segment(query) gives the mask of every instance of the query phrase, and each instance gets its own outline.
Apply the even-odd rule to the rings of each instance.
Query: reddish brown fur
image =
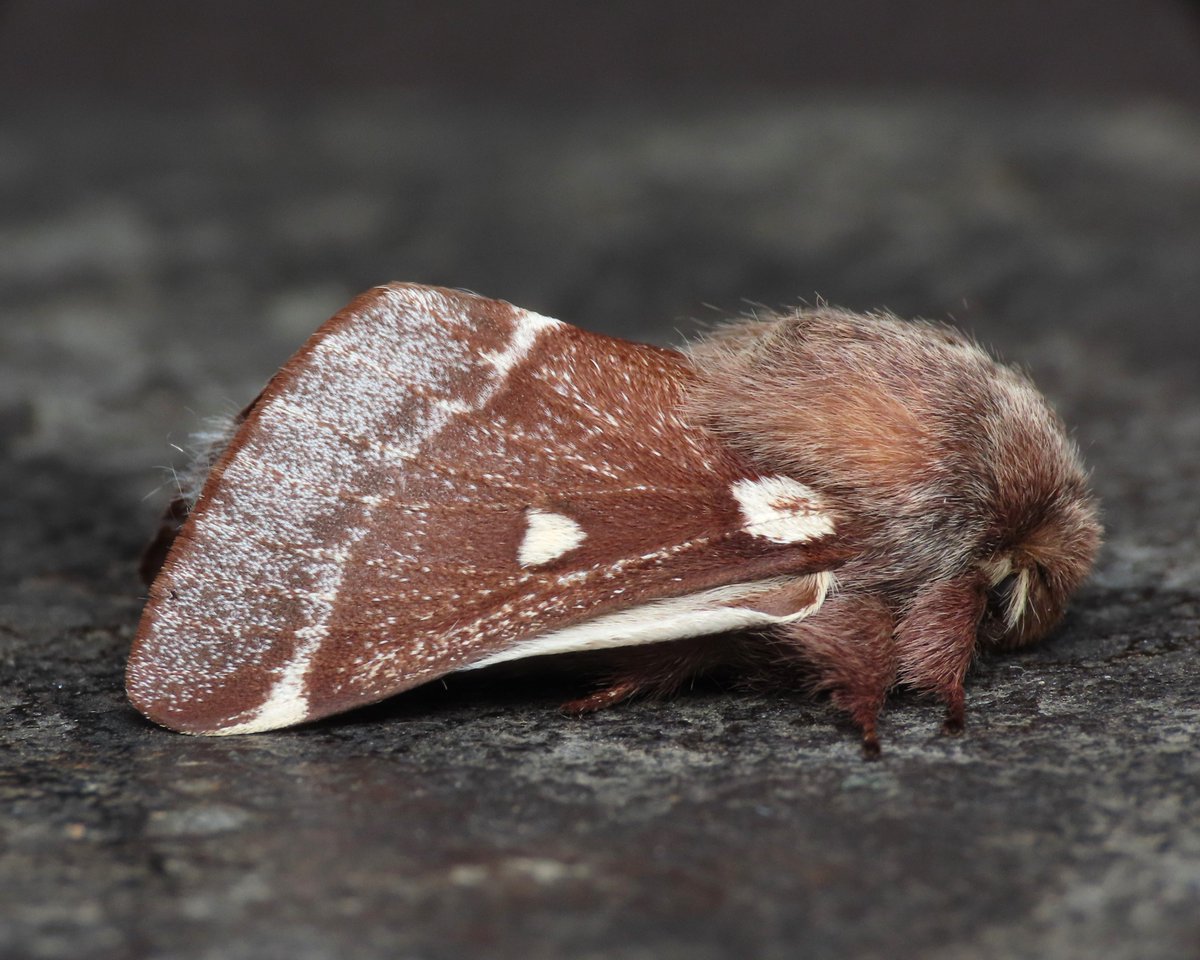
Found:
[[[820,309],[730,327],[691,351],[702,381],[689,400],[694,417],[764,469],[779,469],[833,497],[864,526],[859,556],[839,572],[842,593],[813,617],[786,630],[800,654],[814,662],[839,706],[849,710],[870,740],[874,714],[894,681],[937,694],[947,705],[949,726],[961,727],[964,712],[962,681],[975,649],[985,608],[1002,609],[1004,584],[991,593],[984,567],[1010,558],[1015,571],[1029,571],[1029,603],[1016,623],[1008,625],[993,613],[982,633],[991,644],[1018,645],[1041,637],[1059,620],[1071,593],[1090,569],[1100,539],[1096,511],[1076,449],[1043,398],[1023,375],[997,363],[958,333],[939,326]],[[884,607],[897,624],[890,644],[878,640]]]
[[[947,730],[961,730],[965,714],[963,679],[979,643],[1013,647],[1042,637],[1060,619],[1068,599],[1090,568],[1101,536],[1096,510],[1077,451],[1054,413],[1029,381],[948,328],[822,308],[768,320],[755,319],[724,328],[690,351],[700,382],[687,399],[691,416],[764,471],[780,471],[811,486],[836,503],[839,516],[855,518],[857,556],[839,571],[840,592],[815,615],[782,631],[783,646],[817,670],[818,682],[862,729],[867,750],[876,749],[875,720],[889,689],[898,683],[937,695],[947,706]],[[1028,604],[1014,624],[1003,619],[1014,577],[992,586],[987,571],[1007,561],[1028,576]]]

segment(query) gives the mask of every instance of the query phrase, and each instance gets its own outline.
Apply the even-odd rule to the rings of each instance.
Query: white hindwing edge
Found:
[[[814,603],[782,616],[753,608],[755,595],[767,595],[793,582],[793,578],[781,577],[724,586],[684,596],[656,601],[605,615],[520,642],[463,668],[476,669],[504,662],[536,656],[642,645],[736,630],[770,627],[803,619],[819,609],[834,583],[834,574],[826,571],[809,575],[817,590]]]

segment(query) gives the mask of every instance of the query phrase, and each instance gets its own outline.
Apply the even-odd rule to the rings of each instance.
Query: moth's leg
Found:
[[[899,661],[899,678],[902,683],[937,695],[946,706],[945,732],[956,735],[965,727],[965,703],[964,680],[976,648],[978,625],[985,609],[986,595],[981,575],[972,573],[953,579],[932,583],[918,593],[898,627],[896,633]]]
[[[887,605],[879,599],[865,595],[841,594],[831,598],[812,617],[787,626],[780,632],[784,647],[794,649],[804,661],[817,671],[815,689],[829,691],[834,705],[847,713],[862,733],[863,751],[868,756],[877,756],[880,750],[876,723],[888,692],[896,682],[897,660],[893,637],[894,619]]]
[[[735,641],[726,636],[687,639],[612,651],[605,659],[606,666],[602,673],[603,685],[590,695],[564,703],[561,708],[565,713],[580,714],[594,712],[639,696],[668,697],[699,675],[725,665]]]
[[[599,690],[587,696],[565,702],[560,707],[563,713],[578,715],[595,712],[618,704],[636,696],[643,689],[636,679],[627,678],[613,681]]]

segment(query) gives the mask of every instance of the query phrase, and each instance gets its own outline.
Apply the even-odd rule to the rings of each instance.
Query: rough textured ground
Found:
[[[0,129],[0,676],[0,955],[9,958],[687,957],[1192,958],[1200,954],[1200,496],[1200,120],[1166,108],[935,101],[661,104],[554,112],[470,107],[413,97],[289,112],[264,106],[144,115],[114,106],[11,114]],[[884,760],[862,763],[851,734],[820,701],[705,691],[665,704],[636,704],[580,722],[555,712],[562,684],[453,683],[308,729],[224,740],[189,739],[148,726],[124,704],[120,671],[141,605],[134,560],[171,485],[172,449],[209,415],[239,407],[312,328],[357,290],[391,278],[464,286],[598,329],[667,342],[749,299],[775,305],[807,299],[955,319],[1031,370],[1077,430],[1104,500],[1109,546],[1062,633],[1035,651],[983,661],[970,684],[971,727],[962,740],[936,736],[936,709],[903,697],[886,713]]]

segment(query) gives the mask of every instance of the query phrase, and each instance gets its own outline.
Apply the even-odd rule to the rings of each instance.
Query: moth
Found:
[[[287,727],[381,700],[449,673],[550,654],[608,650],[601,685],[567,708],[586,713],[646,693],[666,695],[703,673],[726,669],[751,682],[801,683],[828,693],[860,731],[865,751],[878,753],[877,719],[889,692],[900,685],[941,700],[948,731],[963,728],[967,669],[980,649],[1022,646],[1048,633],[1091,566],[1100,540],[1097,507],[1076,447],[1032,382],[948,327],[822,308],[734,322],[681,352],[594,334],[499,301],[447,289],[395,283],[363,294],[318,330],[211,448],[194,491],[172,506],[147,567],[153,582],[128,663],[126,692],[137,709],[162,726],[193,734],[239,734]]]

